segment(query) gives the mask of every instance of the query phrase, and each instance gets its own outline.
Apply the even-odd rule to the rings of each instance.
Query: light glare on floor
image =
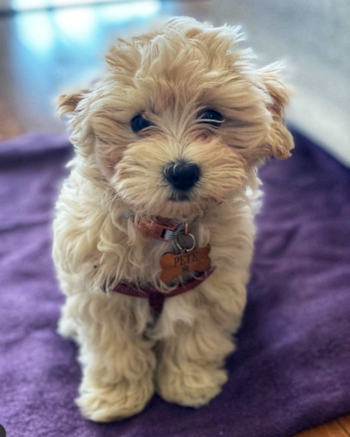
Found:
[[[102,6],[96,9],[87,6],[67,9],[58,9],[50,12],[44,11],[33,12],[30,14],[18,14],[15,20],[19,39],[24,46],[31,51],[40,54],[50,53],[54,46],[55,40],[61,36],[66,36],[71,41],[78,43],[85,43],[96,35],[99,19],[106,23],[111,22],[117,24],[121,24],[133,19],[139,19],[148,18],[158,13],[161,8],[161,4],[160,0],[146,0]],[[41,5],[49,3],[58,3],[58,0],[51,1],[47,0],[36,0],[31,3],[38,5],[41,1]],[[15,0],[19,3],[24,2],[24,0]],[[69,0],[61,0],[61,3],[66,2]]]
[[[95,3],[99,3],[99,1],[93,0],[11,0],[11,8],[18,11],[23,10],[42,8],[45,8],[55,6],[63,6],[79,4]],[[111,2],[116,0],[103,0],[103,2]]]

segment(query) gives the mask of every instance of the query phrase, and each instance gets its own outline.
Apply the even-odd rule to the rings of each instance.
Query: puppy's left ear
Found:
[[[272,155],[279,159],[286,159],[291,156],[290,150],[294,149],[294,143],[293,138],[283,123],[284,110],[289,100],[291,90],[281,82],[280,78],[281,72],[281,67],[275,64],[271,65],[259,70],[259,74],[261,78],[262,88],[268,95],[268,99],[266,105],[272,116],[272,121],[268,135],[267,144],[263,146],[265,156]]]

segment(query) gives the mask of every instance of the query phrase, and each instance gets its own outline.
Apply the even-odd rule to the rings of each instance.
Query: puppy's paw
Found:
[[[177,369],[171,369],[161,366],[158,373],[158,383],[157,390],[160,396],[166,401],[179,404],[185,406],[200,407],[206,404],[220,393],[222,385],[228,381],[226,370],[203,367],[192,363],[182,368],[182,373]]]
[[[83,416],[93,421],[100,422],[108,422],[116,420],[121,420],[132,416],[142,411],[150,399],[154,392],[153,382],[150,380],[144,380],[135,382],[131,382],[123,380],[122,382],[105,387],[89,386],[83,383],[80,389],[80,397],[76,399],[76,403],[79,407]]]

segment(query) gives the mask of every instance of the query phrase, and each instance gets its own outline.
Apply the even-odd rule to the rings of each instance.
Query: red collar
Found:
[[[123,284],[117,284],[111,291],[130,296],[149,299],[149,306],[159,314],[161,313],[164,303],[165,299],[173,297],[182,294],[195,288],[199,285],[211,275],[216,268],[211,268],[205,272],[201,273],[196,277],[181,285],[174,290],[168,293],[164,293],[159,291],[154,287],[150,287],[146,290],[140,290],[135,288],[131,285]]]
[[[176,223],[170,219],[159,217],[154,218],[156,219],[150,219],[146,221],[136,224],[136,227],[143,232],[147,234],[152,238],[159,240],[165,241],[169,241],[173,240],[175,233],[179,227],[179,223]]]
[[[141,231],[148,235],[152,238],[163,241],[172,241],[174,238],[176,233],[179,231],[183,224],[171,219],[162,217],[154,217],[154,218],[139,222],[135,222],[135,216],[132,210],[126,210],[123,214],[125,218],[130,219],[134,222],[135,226]],[[186,226],[188,226],[186,222]]]

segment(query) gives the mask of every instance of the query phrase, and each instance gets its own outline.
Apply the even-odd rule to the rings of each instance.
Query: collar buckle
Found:
[[[174,240],[176,235],[182,226],[182,224],[174,221],[168,218],[158,217],[137,223],[135,221],[135,216],[132,210],[127,210],[122,213],[126,219],[131,219],[134,223],[137,228],[148,235],[152,238],[159,240],[168,242]],[[188,225],[186,222],[185,227],[188,233]]]
[[[174,239],[177,228],[181,225],[172,221],[172,220],[165,218],[158,217],[155,219],[150,219],[146,221],[136,224],[137,228],[151,237],[158,240],[165,241],[171,241]]]

